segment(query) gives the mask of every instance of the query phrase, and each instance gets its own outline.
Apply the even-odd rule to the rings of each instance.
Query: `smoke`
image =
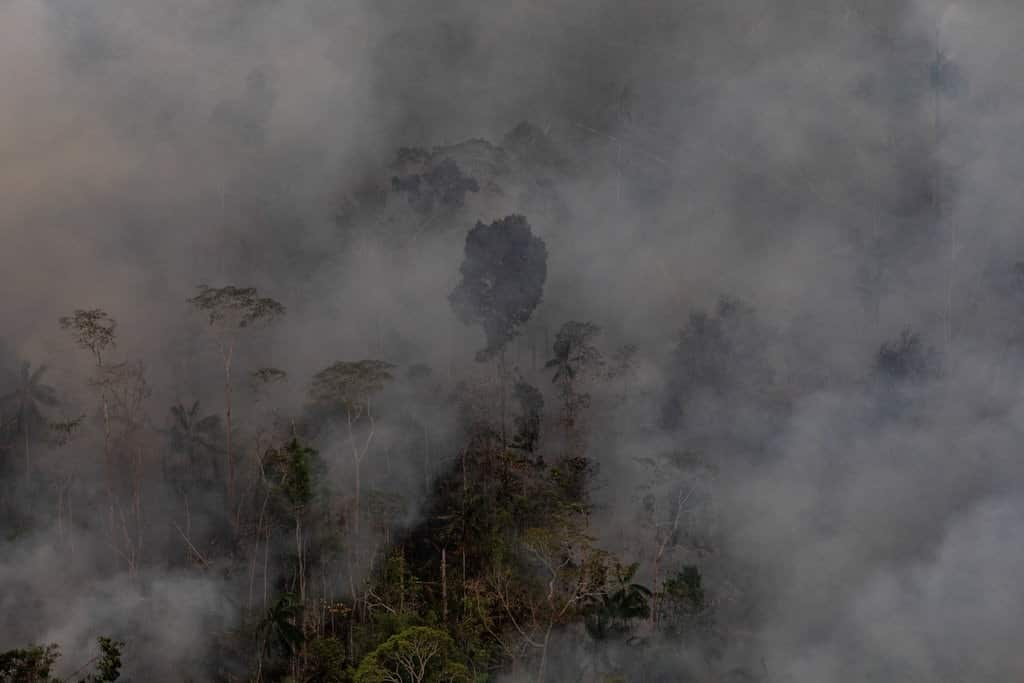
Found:
[[[524,211],[550,254],[544,302],[513,349],[517,368],[541,385],[533,360],[565,320],[594,320],[608,349],[631,342],[641,350],[632,397],[590,440],[600,468],[594,524],[601,541],[650,560],[653,537],[637,533],[636,493],[673,452],[690,449],[719,469],[713,490],[715,558],[678,553],[674,561],[703,561],[730,626],[746,620],[745,634],[730,639],[726,659],[776,680],[1009,680],[1024,667],[1007,643],[1024,595],[1013,583],[1023,559],[1011,540],[1020,520],[1018,323],[1021,307],[1012,272],[1021,250],[1020,70],[1024,57],[1013,38],[1023,11],[1012,2],[746,0],[730,3],[676,2],[404,2],[126,2],[5,0],[0,6],[0,226],[0,321],[13,356],[52,366],[48,381],[68,397],[68,417],[91,410],[87,359],[62,335],[55,321],[75,308],[103,307],[119,320],[118,358],[145,360],[150,420],[162,428],[169,404],[200,400],[205,413],[219,410],[218,358],[201,319],[184,303],[199,283],[251,285],[288,306],[285,320],[241,342],[241,366],[285,368],[290,376],[259,405],[280,417],[304,403],[311,374],[335,360],[378,356],[403,365],[428,364],[438,387],[473,372],[481,332],[458,324],[448,305],[467,229],[514,211]],[[225,580],[153,570],[131,580],[106,576],[101,535],[83,528],[72,568],[63,567],[67,540],[55,533],[3,542],[0,611],[26,616],[0,622],[0,648],[55,639],[71,659],[83,660],[93,631],[141,634],[137,652],[160,653],[151,671],[170,672],[201,649],[201,634],[230,626],[239,597]],[[704,431],[666,430],[660,418],[675,378],[673,351],[693,312],[713,309],[724,294],[749,303],[758,324],[744,343],[772,380],[748,387],[746,359],[725,369],[738,388],[726,397],[688,393],[688,419],[705,416]],[[462,208],[428,224],[388,189],[400,146],[441,147],[481,183]],[[418,422],[436,424],[432,447],[405,447],[404,432],[382,430],[368,479],[409,499],[413,519],[454,438],[452,410],[431,406]],[[943,376],[906,391],[907,409],[888,415],[873,365],[877,349],[909,326],[942,356]],[[559,158],[549,163],[486,146],[453,146],[474,137],[497,145],[523,119],[540,129]],[[92,439],[41,456],[41,466],[72,462],[83,499],[101,488]],[[336,487],[350,485],[341,435],[325,434],[320,447]],[[422,394],[403,378],[382,405],[396,413],[421,403]],[[689,489],[696,475],[684,467],[655,489],[660,517],[675,488]],[[701,657],[662,652],[658,667],[698,675]],[[43,514],[6,487],[7,504],[26,517]],[[421,224],[416,242],[394,244],[391,229]],[[154,517],[177,503],[164,491],[152,501]],[[583,656],[566,649],[565,671]]]

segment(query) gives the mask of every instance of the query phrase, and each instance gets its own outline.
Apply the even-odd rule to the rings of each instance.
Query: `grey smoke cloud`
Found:
[[[55,365],[55,383],[76,388],[86,367],[56,330],[55,318],[78,306],[105,306],[121,323],[122,354],[142,357],[199,331],[184,302],[198,282],[252,284],[289,306],[289,318],[244,351],[254,364],[283,366],[291,376],[276,403],[301,405],[308,376],[334,360],[392,352],[400,362],[428,362],[439,377],[466,372],[480,333],[455,322],[445,298],[455,282],[464,230],[518,209],[521,178],[499,179],[507,192],[470,197],[466,210],[407,250],[389,250],[371,242],[339,254],[341,230],[333,220],[337,195],[367,178],[387,184],[396,147],[444,145],[479,135],[495,142],[525,118],[548,132],[576,170],[550,174],[567,214],[530,217],[550,252],[548,285],[536,324],[554,331],[565,319],[592,319],[605,329],[605,343],[636,342],[645,357],[639,383],[646,399],[616,422],[614,446],[597,449],[604,471],[637,482],[645,475],[625,453],[656,453],[677,447],[667,434],[649,435],[675,336],[691,311],[729,293],[745,298],[783,341],[770,345],[772,365],[784,383],[802,368],[822,379],[814,390],[794,390],[762,463],[727,464],[718,490],[724,552],[755,569],[756,635],[736,656],[767,663],[773,680],[854,680],[866,676],[1007,681],[1023,666],[1007,645],[1023,595],[1013,584],[1022,560],[1008,539],[1021,514],[1018,504],[1016,360],[1005,345],[1020,312],[1012,298],[994,296],[983,273],[1008,268],[1020,252],[1021,90],[1014,77],[1024,61],[1013,34],[1024,18],[1013,2],[666,2],[365,2],[9,2],[0,4],[0,234],[0,322],[17,354]],[[875,349],[909,325],[951,360],[949,383],[923,389],[924,420],[879,421],[867,378]],[[90,616],[108,584],[92,576],[71,597],[73,620],[46,610],[33,634],[81,647],[77,622]],[[196,388],[159,356],[147,358],[157,416],[174,395],[199,393],[213,410],[217,385]],[[0,559],[0,572],[44,594],[62,579],[32,569],[47,562],[33,553]],[[192,577],[153,577],[154,594],[219,598],[219,586]],[[605,487],[601,537],[618,543],[631,495]],[[930,69],[937,50],[945,53],[963,85],[935,96]],[[131,624],[143,608],[129,596],[103,614],[111,623]],[[189,372],[198,377],[214,360],[207,345],[196,341]],[[151,637],[170,653],[190,651],[168,628]],[[186,624],[198,623],[189,602],[168,598]],[[358,229],[372,235],[376,224],[362,213]]]

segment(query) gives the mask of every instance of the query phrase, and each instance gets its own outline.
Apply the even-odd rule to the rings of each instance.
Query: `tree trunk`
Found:
[[[29,420],[25,418],[23,431],[24,439],[25,465],[25,474],[26,484],[30,482],[31,466],[30,448],[29,444],[30,440],[29,429]]]
[[[231,365],[233,350],[229,345],[222,350],[225,377],[224,388],[226,425],[225,444],[227,471],[226,493],[228,512],[234,525],[234,466],[232,450],[232,402],[231,379]]]
[[[506,362],[505,347],[503,346],[500,350],[498,367],[499,371],[500,402],[501,420],[501,442],[503,451],[502,456],[505,455],[504,451],[507,447],[506,436],[506,395],[505,386]]]
[[[446,568],[446,549],[443,546],[441,556],[441,571],[442,593],[442,615],[443,621],[447,621],[448,607],[447,591]]]
[[[355,465],[355,499],[354,503],[355,507],[355,524],[354,526],[357,540],[360,532],[360,527],[361,507],[360,503],[361,487],[361,458],[356,458]]]
[[[462,474],[462,536],[461,543],[462,565],[462,582],[463,604],[466,605],[467,587],[466,564],[467,524],[466,518],[467,488],[467,476],[466,457],[468,448],[464,447],[461,454]],[[463,615],[464,617],[465,608],[463,608]]]
[[[549,623],[542,646],[541,658],[538,670],[537,683],[544,683],[546,672],[546,659],[550,637],[553,627],[553,622],[549,622]]]
[[[424,448],[424,474],[425,492],[429,495],[432,476],[430,461],[430,450],[429,433],[427,427],[423,426]]]

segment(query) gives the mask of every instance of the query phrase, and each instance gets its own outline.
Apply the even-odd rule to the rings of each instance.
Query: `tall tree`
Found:
[[[116,322],[104,309],[94,309],[77,309],[69,316],[60,317],[59,322],[62,329],[69,332],[78,347],[91,353],[95,361],[97,374],[102,374],[104,367],[104,354],[108,348],[116,347]],[[111,450],[111,412],[109,396],[101,389],[100,393],[104,432],[104,455],[107,478],[108,494],[113,504],[113,468]]]
[[[215,452],[219,450],[217,443],[220,437],[220,416],[213,414],[203,416],[200,411],[200,402],[195,400],[189,408],[179,402],[170,408],[170,425],[166,431],[172,451],[185,455],[188,475],[176,477],[190,482],[196,478],[197,460],[201,452]]]
[[[120,519],[121,533],[115,535],[118,550],[127,564],[130,573],[137,571],[143,542],[142,500],[143,460],[147,447],[143,427],[147,421],[144,409],[146,399],[150,396],[151,390],[145,377],[144,367],[141,362],[123,362],[114,364],[106,364],[99,368],[93,383],[103,397],[106,408],[108,443],[113,446],[111,460],[118,458],[116,472],[127,475],[130,491],[129,513],[134,525],[134,538],[129,529],[129,519],[125,516],[121,501],[111,496],[111,512],[113,526]],[[111,490],[114,491],[113,470],[111,476]]]
[[[106,349],[116,345],[116,321],[102,309],[76,309],[71,316],[60,317],[59,322],[61,328],[70,332],[77,346],[92,353],[96,361],[97,366],[103,366],[103,355]]]
[[[316,451],[301,444],[294,436],[283,449],[271,451],[268,455],[267,469],[269,478],[275,483],[274,490],[277,504],[293,524],[296,556],[295,585],[300,605],[305,608],[307,594],[306,590],[307,560],[303,523],[308,507],[314,499],[314,471],[318,464]]]
[[[500,391],[502,444],[505,445],[505,388],[506,372],[504,351],[509,341],[518,334],[541,301],[547,276],[547,249],[543,240],[535,235],[525,216],[514,214],[486,225],[479,221],[467,234],[464,250],[464,259],[460,267],[461,281],[448,297],[455,313],[464,324],[480,324],[486,336],[486,347],[476,355],[482,361],[497,355]]]
[[[372,399],[393,377],[391,373],[395,366],[381,360],[363,360],[354,362],[337,362],[315,374],[309,394],[315,404],[332,411],[340,410],[346,421],[348,440],[355,473],[354,483],[355,529],[359,533],[361,511],[360,507],[361,467],[375,435],[375,417],[372,407]],[[356,429],[365,423],[367,427],[366,437],[360,441],[356,437]]]
[[[225,424],[225,457],[227,465],[226,491],[229,510],[234,508],[235,465],[232,450],[232,364],[239,331],[268,323],[284,315],[286,307],[272,298],[260,297],[256,288],[242,288],[228,285],[218,288],[200,285],[198,294],[187,301],[198,310],[207,314],[209,325],[212,330],[222,358],[224,377]]]
[[[547,274],[547,249],[543,240],[535,235],[525,217],[515,214],[486,225],[479,221],[467,234],[463,262],[460,269],[462,280],[448,297],[457,316],[464,324],[481,324],[486,335],[487,345],[477,356],[483,361],[504,349],[509,340],[517,334],[541,301]]]
[[[41,408],[53,408],[59,403],[56,392],[53,388],[42,383],[42,379],[48,367],[41,365],[33,371],[29,362],[23,362],[14,384],[16,388],[4,396],[0,396],[0,406],[13,405],[18,430],[20,431],[23,441],[25,464],[25,476],[27,482],[31,475],[31,456],[30,445],[32,428],[47,423]]]
[[[580,397],[576,391],[576,380],[581,373],[602,363],[603,357],[600,351],[593,343],[594,338],[600,333],[600,328],[595,323],[570,321],[564,324],[556,335],[553,347],[554,357],[547,362],[545,367],[554,369],[552,381],[560,386],[567,425],[571,426]]]
[[[614,581],[611,586],[590,597],[584,610],[584,622],[587,632],[596,640],[627,634],[635,621],[649,617],[651,613],[650,601],[652,596],[651,590],[632,581],[640,564],[634,563],[624,567],[617,564],[614,568]]]
[[[191,500],[198,488],[206,489],[218,481],[220,442],[222,433],[220,416],[215,414],[202,415],[199,401],[194,401],[189,408],[179,402],[170,408],[169,426],[163,432],[168,440],[171,453],[164,466],[166,479],[175,486],[183,504],[184,520],[183,536],[191,540],[192,528]],[[190,546],[186,557],[194,557],[195,553]]]

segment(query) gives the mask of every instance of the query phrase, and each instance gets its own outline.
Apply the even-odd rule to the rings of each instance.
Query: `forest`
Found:
[[[1008,0],[843,0],[532,2],[263,0],[186,3],[13,0],[0,6],[0,159],[0,293],[0,683],[195,681],[274,683],[820,683],[824,681],[1010,681],[1024,674],[1014,640],[1024,610],[1020,441],[1024,435],[1024,243],[1019,139],[1024,51],[1011,46],[1024,11]]]

